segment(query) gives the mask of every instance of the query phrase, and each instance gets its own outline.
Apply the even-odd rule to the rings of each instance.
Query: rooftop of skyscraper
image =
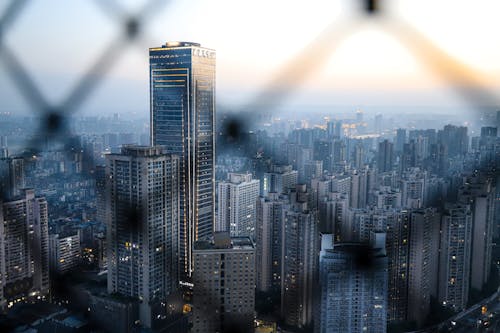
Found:
[[[123,145],[121,149],[121,154],[117,154],[120,155],[126,155],[138,157],[148,157],[161,156],[165,155],[165,147],[163,146],[152,146],[130,145]],[[112,155],[117,155],[115,154],[109,154]]]
[[[201,44],[199,43],[190,42],[180,41],[168,41],[161,47],[171,47],[169,48],[176,47],[188,47],[190,46],[201,47]]]

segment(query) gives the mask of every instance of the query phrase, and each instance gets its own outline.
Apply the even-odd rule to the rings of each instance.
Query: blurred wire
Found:
[[[122,54],[123,46],[131,42],[138,41],[143,35],[143,22],[147,22],[154,13],[169,1],[163,0],[154,0],[148,1],[139,9],[135,15],[130,15],[123,7],[113,0],[96,0],[97,7],[115,20],[122,28],[116,39],[109,44],[86,72],[76,83],[74,87],[63,100],[61,104],[50,104],[15,54],[3,42],[3,37],[21,13],[28,0],[12,0],[6,8],[0,20],[0,56],[14,85],[28,103],[33,111],[41,115],[42,119],[38,132],[42,135],[54,140],[64,140],[67,134],[65,117],[71,113],[76,112],[94,91],[116,61]],[[28,149],[36,151],[40,149],[40,141],[35,139],[30,141]]]
[[[43,95],[18,59],[10,49],[3,45],[0,49],[0,57],[4,64],[8,74],[20,93],[21,93],[32,109],[38,112],[44,112],[48,107],[48,103]]]
[[[273,79],[266,85],[256,95],[250,102],[242,107],[239,111],[252,113],[263,109],[270,111],[278,106],[298,89],[306,78],[321,68],[344,39],[348,37],[353,31],[355,27],[354,22],[339,22],[335,21],[331,23],[292,59],[280,69]]]
[[[446,52],[409,24],[396,18],[385,18],[381,27],[385,28],[388,33],[396,37],[417,59],[425,65],[433,72],[446,81],[450,86],[458,92],[458,96],[464,99],[467,103],[473,107],[477,107],[485,105],[494,106],[500,105],[498,97],[488,89],[485,77],[480,73]]]
[[[22,10],[25,6],[29,0],[11,0],[5,10],[0,20],[0,43],[2,40],[2,38],[5,34],[7,30],[10,26],[15,21]]]
[[[70,91],[62,103],[53,105],[49,103],[15,53],[5,45],[4,38],[27,4],[29,0],[11,0],[0,18],[0,58],[7,70],[8,74],[14,85],[29,105],[33,112],[37,112],[42,120],[37,134],[61,141],[66,140],[68,131],[66,116],[76,112],[91,95],[119,57],[123,54],[123,45],[134,43],[146,49],[147,45],[145,30],[145,24],[169,2],[165,0],[149,0],[135,13],[131,13],[123,6],[115,0],[95,0],[96,7],[121,28],[118,35],[102,52]],[[383,10],[380,0],[363,0],[361,3],[365,16],[380,18],[377,22],[387,33],[396,37],[416,58],[441,77],[465,99],[471,106],[476,107],[486,104],[499,106],[499,100],[486,86],[484,78],[476,71],[445,52],[417,30],[409,24],[395,17],[389,17]],[[321,68],[344,39],[348,38],[360,24],[357,20],[331,23],[293,58],[280,69],[272,80],[261,89],[249,102],[238,108],[239,123],[247,123],[259,112],[271,112],[278,107],[295,92],[306,78]],[[227,129],[233,137],[238,135],[239,128],[244,128],[233,120],[229,121]],[[29,144],[31,149],[40,149],[40,140],[33,139]]]

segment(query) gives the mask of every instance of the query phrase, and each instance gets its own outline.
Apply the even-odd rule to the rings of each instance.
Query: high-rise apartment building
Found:
[[[401,181],[401,195],[402,207],[407,208],[422,208],[426,202],[427,198],[427,191],[428,173],[418,168],[411,168],[404,172]]]
[[[361,143],[357,143],[354,149],[353,164],[353,165],[355,169],[360,169],[364,166],[365,162],[365,151],[364,147]]]
[[[284,219],[284,211],[287,207],[288,203],[288,197],[274,193],[269,193],[267,197],[260,197],[257,202],[257,216],[256,239],[256,260],[257,290],[266,292],[272,289],[279,290],[281,285],[282,254]]]
[[[105,198],[106,186],[105,167],[104,165],[100,165],[95,167],[95,171],[94,173],[95,177],[96,205],[96,217],[97,221],[104,224],[106,221],[106,205]]]
[[[407,130],[402,128],[398,129],[397,128],[396,136],[394,141],[395,145],[394,147],[395,152],[399,153],[403,152],[403,149],[404,145],[407,141]]]
[[[492,242],[495,224],[494,216],[495,214],[495,204],[494,199],[496,190],[490,179],[477,176],[468,178],[466,183],[459,189],[458,200],[463,203],[471,206],[473,220],[472,235],[471,266],[471,275],[470,280],[471,288],[478,290],[482,290],[484,284],[489,280],[491,268],[493,243]]]
[[[332,120],[327,122],[327,136],[329,139],[338,138],[342,138],[343,136],[342,121],[340,120]]]
[[[368,195],[369,191],[368,187],[369,175],[368,169],[364,169],[360,170],[354,170],[350,177],[351,177],[350,192],[350,207],[355,208],[365,208],[367,203]]]
[[[236,332],[249,333],[254,331],[255,282],[255,248],[251,239],[247,237],[230,237],[227,232],[215,232],[213,239],[199,240],[194,245],[193,300],[192,333],[217,332]]]
[[[347,224],[347,218],[349,202],[348,195],[336,192],[330,192],[325,196],[323,196],[318,206],[319,218],[319,229],[321,233],[334,233],[336,241],[340,239],[342,231],[342,227]]]
[[[400,173],[404,173],[407,169],[417,167],[418,163],[417,152],[415,140],[410,140],[409,142],[404,144],[403,147],[399,162],[399,169]]]
[[[409,250],[410,230],[410,215],[408,211],[394,210],[391,212],[387,212],[382,215],[387,216],[386,225],[387,223],[387,253],[389,270],[388,295],[388,322],[401,322],[407,320],[408,306],[408,268],[410,252]]]
[[[263,189],[262,193],[265,197],[269,193],[287,193],[289,189],[294,188],[298,181],[298,172],[292,169],[292,166],[288,165],[273,165],[271,172],[265,172],[263,180]]]
[[[430,151],[429,164],[430,168],[433,172],[439,176],[443,176],[447,174],[449,164],[448,153],[448,148],[445,144],[441,143],[435,143],[430,146]]]
[[[446,125],[443,129],[438,131],[438,141],[446,146],[449,156],[452,157],[459,155],[464,155],[468,150],[469,142],[469,138],[467,132],[467,127],[462,126]]]
[[[401,208],[401,192],[390,188],[389,186],[381,186],[378,190],[373,193],[373,204],[377,206],[377,208],[382,209]]]
[[[342,242],[369,242],[372,232],[387,232],[387,240],[386,244],[388,264],[388,300],[387,309],[389,322],[398,322],[406,320],[407,308],[409,244],[409,217],[408,212],[397,209],[349,209],[347,222],[343,224],[340,237]]]
[[[142,326],[151,327],[153,317],[157,315],[153,310],[159,304],[166,302],[167,296],[176,290],[178,285],[178,269],[179,181],[179,158],[175,155],[164,154],[163,147],[123,146],[121,154],[110,154],[106,156],[107,161],[106,168],[107,248],[108,276],[108,292],[139,299],[140,318]]]
[[[374,234],[374,239],[370,245],[359,243],[334,243],[333,236],[328,234],[322,235],[321,244],[321,250],[319,258],[319,282],[318,299],[314,327],[314,333],[375,332],[386,332],[387,302],[387,258],[385,254],[385,234]],[[370,259],[361,259],[361,256],[366,256]]]
[[[387,140],[383,140],[385,141],[380,142],[378,146],[377,165],[379,173],[380,172],[387,172],[392,170],[393,160],[393,143]]]
[[[365,243],[369,241],[373,233],[387,233],[386,250],[387,250],[388,270],[387,320],[390,322],[401,322],[406,320],[407,316],[408,290],[408,271],[409,253],[410,221],[408,211],[402,211],[399,209],[367,209],[349,209],[347,219],[342,225],[340,236],[341,242],[358,242]]]
[[[317,265],[319,246],[319,236],[317,216],[316,212],[308,210],[308,194],[306,191],[306,185],[297,185],[296,189],[289,193],[291,205],[285,210],[284,219],[284,231],[282,260],[281,307],[281,314],[287,324],[298,327],[304,327],[312,323],[314,298],[313,299],[314,283],[317,272]]]
[[[310,200],[311,208],[319,208],[319,205],[329,193],[331,188],[331,177],[324,176],[312,179],[311,181],[306,184],[310,185],[311,196]]]
[[[178,155],[180,164],[180,245],[181,271],[184,276],[190,276],[192,269],[192,243],[199,238],[211,235],[214,229],[215,203],[215,176],[214,172],[215,158],[214,134],[215,130],[215,51],[201,46],[197,43],[181,42],[168,42],[163,46],[149,49],[150,65],[151,141],[152,145],[164,145],[167,153]]]
[[[333,160],[334,164],[333,168],[335,168],[335,164],[341,164],[346,162],[348,154],[347,153],[347,148],[345,140],[334,140],[333,143]]]
[[[320,178],[323,173],[323,161],[319,160],[313,160],[311,161],[306,161],[304,167],[304,179],[307,183],[308,182],[315,178]]]
[[[260,181],[253,179],[251,174],[245,174],[229,173],[227,181],[218,182],[218,207],[216,231],[226,231],[230,232],[231,236],[246,236],[255,239],[256,215],[256,204],[260,189]]]
[[[19,157],[12,157],[8,158],[0,158],[0,187],[1,195],[5,198],[11,199],[22,194],[22,190],[25,186],[24,159]]]
[[[330,190],[333,192],[337,192],[350,195],[351,193],[351,182],[352,180],[350,176],[346,175],[336,175],[331,177],[331,185]]]
[[[408,265],[408,309],[407,320],[416,322],[419,327],[423,326],[430,309],[430,299],[437,296],[438,267],[439,249],[440,222],[441,216],[434,208],[427,208],[410,212],[409,262]]]
[[[483,127],[481,127],[481,137],[497,137],[498,129],[497,127],[487,126]]]
[[[44,296],[49,293],[49,255],[48,232],[48,220],[47,203],[45,198],[35,196],[34,189],[21,190],[21,195],[14,199],[0,204],[0,307],[10,306],[19,301],[25,301],[31,297]]]
[[[469,205],[461,204],[454,204],[447,207],[442,217],[441,224],[441,233],[439,262],[438,299],[442,304],[455,310],[456,311],[463,310],[467,305],[470,282],[470,276],[472,232],[472,226],[473,222],[471,210]]]
[[[51,271],[57,274],[66,274],[78,267],[81,263],[82,255],[81,257],[80,236],[79,232],[68,234],[51,234],[49,237],[49,263]]]
[[[481,136],[473,138],[473,141],[475,141],[475,151],[479,153],[479,162],[483,170],[487,167],[491,166],[492,168],[497,163],[500,152],[500,140],[497,136],[498,130],[496,127],[481,127]]]
[[[323,169],[331,173],[333,166],[334,162],[333,147],[333,141],[319,140],[314,142],[313,147],[313,156],[314,160],[321,160],[323,163]]]

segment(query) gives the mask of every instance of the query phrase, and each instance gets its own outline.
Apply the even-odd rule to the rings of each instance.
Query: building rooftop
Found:
[[[254,249],[254,244],[250,237],[229,237],[229,233],[225,232],[216,232],[213,236],[207,239],[202,240],[198,240],[194,245],[194,250],[218,250],[231,249],[235,250]]]
[[[189,46],[201,47],[201,44],[192,42],[178,41],[168,41],[161,47],[167,47],[171,48],[176,47],[191,47]]]
[[[161,145],[155,146],[128,145],[123,145],[121,149],[121,153],[112,153],[105,155],[110,157],[115,156],[122,156],[143,157],[156,157],[171,156],[175,156],[166,153],[166,147]]]
[[[189,42],[183,41],[168,41],[160,47],[152,47],[148,49],[151,51],[166,51],[174,49],[178,49],[189,48],[197,52],[202,52],[197,54],[199,55],[203,54],[208,57],[213,58],[215,55],[215,50],[210,48],[202,47],[200,43]]]

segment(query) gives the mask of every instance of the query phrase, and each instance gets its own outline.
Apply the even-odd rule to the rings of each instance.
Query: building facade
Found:
[[[262,188],[262,195],[266,196],[269,193],[287,193],[290,188],[294,188],[298,181],[298,172],[292,169],[292,166],[288,165],[273,165],[271,172],[264,173]]]
[[[442,217],[441,224],[441,234],[439,264],[439,283],[438,287],[439,293],[438,295],[440,303],[457,311],[464,310],[467,304],[470,282],[470,277],[472,229],[472,214],[469,205],[459,204],[455,204],[447,207]]]
[[[260,197],[257,202],[256,254],[256,262],[257,290],[264,292],[272,290],[280,290],[281,282],[281,270],[283,237],[284,221],[284,211],[287,207],[289,199],[276,193],[269,193],[268,197]]]
[[[233,332],[251,333],[254,329],[255,281],[255,247],[250,237],[230,237],[227,232],[217,232],[212,239],[200,240],[195,243],[194,252],[194,258],[195,268],[193,274],[193,305],[192,328],[191,332],[195,333],[216,332],[214,333]]]
[[[227,181],[219,182],[218,187],[218,209],[216,231],[229,231],[232,236],[248,236],[255,240],[256,208],[256,204],[260,189],[260,181],[253,179],[251,174],[243,174],[229,173]]]
[[[319,279],[318,298],[314,332],[317,333],[386,332],[387,300],[387,259],[384,248],[385,236],[379,237],[380,242],[375,241],[369,246],[362,243],[334,243],[332,234],[322,235],[319,265]],[[370,255],[369,266],[360,265],[359,255]]]
[[[120,154],[107,154],[106,175],[107,240],[108,292],[136,298],[141,301],[139,305],[141,324],[150,328],[154,315],[153,310],[157,305],[165,302],[168,296],[178,288],[178,262],[179,246],[178,242],[179,210],[179,160],[177,156],[164,154],[163,147],[125,146]]]
[[[13,198],[22,194],[22,190],[25,186],[24,158],[10,157],[5,158],[0,158],[0,190],[4,193],[1,193],[4,198]]]
[[[287,324],[297,327],[305,327],[311,324],[313,319],[313,306],[314,302],[313,293],[315,280],[317,275],[319,244],[318,217],[316,211],[310,211],[307,206],[308,198],[305,185],[297,185],[296,189],[289,194],[291,204],[284,212],[284,233],[281,264],[282,268],[281,297],[281,315]]]
[[[33,189],[24,189],[16,199],[0,204],[0,307],[10,306],[20,301],[24,301],[32,297],[43,297],[49,294],[49,258],[47,201],[41,197],[36,197]]]
[[[439,255],[440,215],[435,209],[430,208],[413,211],[410,214],[409,260],[408,271],[408,309],[407,320],[416,322],[419,327],[423,326],[430,309],[430,299],[437,296],[438,262]]]
[[[491,179],[476,177],[470,177],[464,185],[459,190],[458,198],[460,202],[470,205],[473,219],[472,238],[471,261],[471,287],[477,290],[481,290],[490,277],[491,265],[492,262],[493,236],[495,224],[495,203],[494,198],[496,190],[492,183]]]
[[[208,236],[214,231],[215,202],[215,143],[214,139],[215,125],[215,51],[202,47],[198,44],[186,42],[168,42],[163,46],[149,49],[150,67],[150,83],[151,141],[152,145],[165,145],[167,153],[178,155],[180,164],[180,241],[181,271],[184,277],[190,277],[192,269],[192,245],[200,237]]]
[[[388,141],[389,140],[383,140],[385,141],[380,142],[378,146],[377,165],[379,172],[387,172],[392,170],[393,162],[393,143]]]
[[[49,237],[49,255],[50,259],[49,261],[51,272],[54,272],[58,274],[65,274],[71,272],[80,265],[82,257],[80,243],[80,232],[66,235],[62,234],[51,234]]]

